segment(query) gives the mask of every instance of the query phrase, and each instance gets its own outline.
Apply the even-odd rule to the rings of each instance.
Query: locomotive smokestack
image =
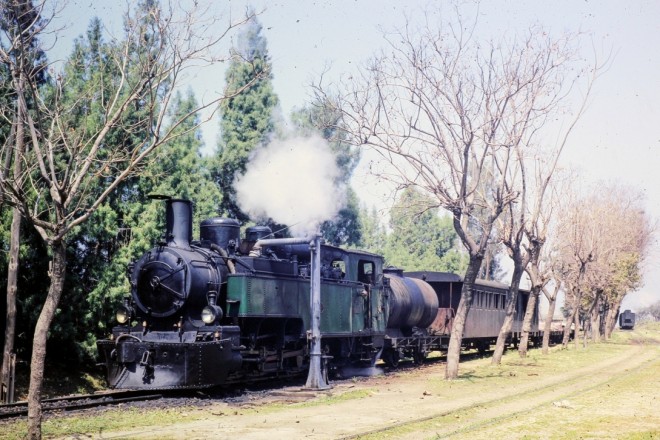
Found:
[[[175,199],[166,200],[166,239],[168,246],[189,247],[192,237],[192,204],[191,200]]]

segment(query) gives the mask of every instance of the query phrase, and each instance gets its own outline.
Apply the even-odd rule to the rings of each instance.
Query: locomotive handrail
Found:
[[[236,269],[234,263],[229,257],[226,251],[222,248],[214,243],[212,243],[209,248],[219,254],[222,257],[226,264],[228,269],[231,274],[235,274],[236,273]]]
[[[260,256],[262,253],[262,248],[266,247],[275,246],[300,245],[304,245],[305,244],[311,247],[311,244],[314,239],[313,237],[296,237],[292,238],[286,238],[264,239],[257,240],[250,252],[250,256]]]
[[[259,247],[279,245],[307,244],[309,244],[313,241],[313,237],[300,237],[296,238],[291,238],[269,239],[261,239],[256,242],[254,248]]]
[[[212,243],[210,249],[214,251],[220,255],[220,256],[226,263],[230,273],[235,275],[236,271],[234,262],[239,264],[250,271],[251,273],[255,273],[255,270],[247,264],[242,261],[238,258],[233,259],[226,254],[226,251],[223,256],[224,249]],[[193,248],[198,249],[205,249],[200,247],[192,246]]]
[[[136,336],[131,334],[123,334],[119,336],[118,336],[115,342],[115,344],[119,343],[122,338],[132,338],[138,341],[138,342],[142,342],[142,340]]]

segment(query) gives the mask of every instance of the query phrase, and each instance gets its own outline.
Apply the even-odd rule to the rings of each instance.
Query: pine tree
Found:
[[[381,215],[373,206],[370,210],[363,206],[359,211],[359,220],[361,235],[361,239],[357,246],[362,249],[371,252],[382,255],[384,251],[387,240],[387,234],[381,222]]]
[[[24,167],[20,178],[9,179],[0,174],[0,190],[5,201],[20,210],[20,214],[36,229],[49,252],[51,267],[48,291],[34,329],[28,398],[28,438],[41,438],[42,407],[41,402],[48,335],[53,321],[61,310],[59,306],[64,291],[68,264],[67,254],[75,230],[88,222],[92,216],[127,179],[140,173],[145,158],[173,139],[173,130],[166,131],[165,112],[171,103],[180,78],[179,72],[199,63],[202,57],[216,56],[222,36],[248,19],[230,22],[225,29],[199,27],[200,13],[197,3],[161,8],[147,0],[148,9],[130,8],[126,14],[124,38],[113,40],[108,58],[120,74],[118,81],[111,81],[109,90],[92,75],[78,99],[70,100],[68,82],[73,80],[66,71],[61,71],[53,79],[51,88],[38,87],[32,77],[24,88],[15,87],[19,104],[32,99],[35,107],[24,114],[29,127],[31,154],[15,155]],[[30,58],[29,52],[21,41],[10,36],[1,41],[10,43],[10,49],[0,48],[0,56],[9,64],[13,82],[20,85],[22,69],[16,68]],[[98,103],[104,111],[100,129],[88,132],[87,127],[78,125],[81,105]],[[40,35],[44,28],[19,24],[10,28],[22,36]],[[115,134],[129,144],[116,144],[112,138]],[[9,154],[10,149],[3,145],[0,155]],[[186,13],[186,20],[174,20],[181,13]],[[140,111],[137,121],[127,118],[136,115],[133,110]],[[170,128],[178,127],[179,121],[171,121]],[[141,137],[139,144],[129,142],[136,137]],[[224,98],[221,94],[211,102],[218,102]],[[205,19],[214,20],[206,11]]]
[[[249,218],[238,208],[233,184],[234,179],[245,172],[247,162],[251,152],[261,144],[265,144],[275,129],[273,113],[278,104],[278,99],[273,90],[272,79],[273,79],[271,63],[261,25],[255,18],[240,36],[234,51],[231,63],[226,73],[226,87],[225,94],[229,96],[245,88],[243,93],[222,102],[220,106],[221,116],[221,136],[217,161],[214,171],[214,178],[222,190],[221,210],[224,215],[245,221]]]
[[[458,251],[456,247],[457,235],[453,227],[452,219],[446,216],[440,217],[437,209],[419,209],[430,205],[423,195],[411,188],[403,191],[390,212],[390,227],[392,232],[388,235],[384,253],[387,264],[403,268],[408,271],[419,270],[430,270],[462,273],[467,266],[467,255]]]
[[[195,116],[187,119],[176,128],[174,140],[164,145],[150,161],[133,188],[137,200],[125,204],[125,214],[120,228],[114,227],[115,236],[119,247],[108,265],[104,267],[94,288],[88,296],[90,318],[97,317],[97,329],[96,336],[103,335],[114,323],[114,310],[118,302],[130,291],[126,274],[127,265],[152,246],[163,233],[164,219],[162,202],[148,200],[148,195],[162,195],[192,200],[194,204],[194,215],[195,235],[198,234],[198,225],[202,219],[217,215],[222,194],[211,178],[208,162],[200,155],[203,145],[199,128],[199,117]],[[175,95],[172,105],[172,119],[178,121],[198,105],[191,91],[184,96],[180,94]],[[91,354],[95,349],[95,335],[89,335],[85,347]],[[98,219],[108,218],[111,211],[109,207],[98,211]]]
[[[114,261],[127,238],[125,221],[133,205],[144,200],[143,195],[139,190],[139,170],[121,184],[92,215],[91,220],[74,229],[71,234],[67,248],[67,270],[63,300],[81,306],[76,308],[63,308],[57,311],[49,344],[57,346],[56,356],[69,359],[74,358],[89,365],[93,362],[96,353],[95,336],[105,325],[105,317],[114,311],[114,301],[93,294],[98,291],[98,284],[112,275],[123,281],[125,277],[124,270],[118,271]],[[64,67],[66,87],[62,89],[60,98],[63,105],[73,109],[67,116],[67,124],[76,127],[82,137],[92,137],[105,123],[105,109],[114,83],[120,80],[120,74],[111,55],[114,48],[112,43],[105,41],[102,36],[102,23],[97,17],[90,21],[87,32],[74,41],[74,47]],[[123,153],[142,143],[148,132],[146,102],[141,102],[129,108],[122,119],[127,123],[109,132],[98,157],[111,163],[110,156],[122,157]],[[90,197],[97,197],[108,182],[113,180],[123,163],[119,159],[112,168],[106,164],[102,169],[94,169],[97,179],[86,187]],[[138,59],[151,50],[146,41],[148,37],[148,23],[143,23],[145,44],[134,51],[130,62],[135,66],[139,65]],[[147,8],[151,2],[143,2],[142,7]]]

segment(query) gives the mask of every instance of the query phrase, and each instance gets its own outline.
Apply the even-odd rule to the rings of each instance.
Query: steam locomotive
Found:
[[[636,315],[630,310],[626,310],[619,315],[619,325],[622,330],[631,330],[634,328]]]
[[[108,339],[98,341],[97,346],[107,371],[110,388],[153,389],[200,388],[268,377],[298,375],[310,367],[310,282],[311,270],[310,243],[268,239],[272,230],[263,226],[249,227],[241,240],[239,223],[234,219],[212,218],[201,222],[199,240],[192,240],[192,206],[190,200],[166,200],[166,229],[164,239],[127,268],[132,292],[116,310],[117,325]],[[403,273],[400,269],[385,268],[382,255],[322,245],[320,251],[320,325],[322,353],[327,372],[349,366],[372,366],[380,359],[393,368],[404,357],[420,363],[430,351],[446,351],[456,308],[460,299],[462,278],[454,274],[434,272]],[[484,350],[495,342],[505,315],[506,285],[481,280],[476,286],[463,340],[464,347]],[[529,293],[521,290],[510,342],[518,341]],[[530,340],[539,343],[538,316],[535,312]]]

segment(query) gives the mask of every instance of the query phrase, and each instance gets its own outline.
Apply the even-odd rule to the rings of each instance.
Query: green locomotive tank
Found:
[[[251,264],[251,270],[228,275],[227,284],[227,316],[241,327],[243,336],[242,343],[249,349],[244,352],[244,361],[256,365],[261,369],[271,370],[276,369],[280,351],[288,351],[287,357],[296,357],[296,364],[304,368],[306,353],[306,332],[311,328],[309,262],[305,257],[309,251],[304,246],[296,248],[267,248],[260,251],[272,257],[267,259],[255,257],[244,262]],[[388,308],[387,304],[388,290],[383,284],[381,256],[364,252],[344,250],[330,246],[322,245],[321,250],[321,318],[320,327],[324,352],[330,365],[336,367],[351,363],[373,365],[382,347],[386,328]],[[272,365],[264,365],[258,360],[265,357],[272,360]]]

